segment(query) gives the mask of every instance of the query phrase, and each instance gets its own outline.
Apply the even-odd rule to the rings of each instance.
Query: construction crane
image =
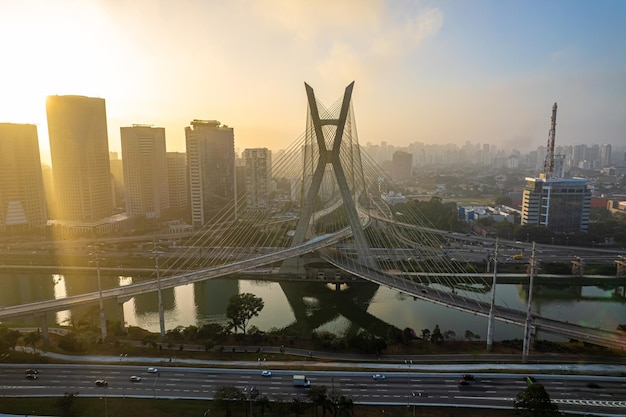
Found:
[[[547,178],[552,178],[554,171],[554,163],[555,157],[554,153],[555,143],[556,119],[557,111],[557,105],[556,101],[553,105],[552,110],[551,125],[548,138],[547,153],[544,163],[544,172]]]

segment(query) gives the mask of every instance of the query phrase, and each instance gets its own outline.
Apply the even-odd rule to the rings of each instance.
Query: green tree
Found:
[[[21,335],[19,331],[10,329],[11,328],[2,327],[0,330],[0,340],[2,340],[2,345],[8,348],[15,350],[15,347]]]
[[[327,387],[324,385],[318,385],[311,388],[307,394],[307,399],[313,404],[315,415],[317,417],[318,415],[318,408],[321,408],[323,417],[326,413],[326,412],[332,409],[331,404],[329,407],[329,398],[327,392]]]
[[[291,403],[289,408],[293,413],[296,417],[303,415],[307,407],[307,403],[297,398],[294,398]]]
[[[336,415],[339,417],[348,417],[354,414],[354,404],[353,399],[344,395],[341,395],[337,400],[335,410],[336,408]]]
[[[71,409],[75,399],[79,392],[72,393],[66,392],[63,397],[57,399],[56,404],[60,411],[62,416],[67,416],[71,415]]]
[[[506,195],[500,195],[495,198],[495,205],[505,205],[510,206],[512,203],[512,198]]]
[[[244,293],[232,296],[227,307],[226,315],[231,321],[231,326],[236,334],[238,329],[242,330],[243,334],[246,334],[246,329],[249,322],[252,317],[258,316],[259,312],[263,309],[264,303],[262,299],[250,293]]]
[[[255,404],[256,404],[258,408],[260,408],[261,417],[263,417],[266,409],[271,409],[272,407],[272,403],[268,398],[267,396],[261,396],[255,400]]]
[[[456,335],[455,331],[451,330],[448,330],[443,333],[443,335],[445,340],[456,340]]]
[[[241,402],[246,400],[245,394],[239,389],[233,386],[222,386],[217,389],[214,398],[218,407],[225,409],[225,415],[229,417],[232,415],[231,404]]]
[[[35,351],[36,345],[43,337],[39,331],[37,330],[38,331],[27,333],[24,337],[24,343],[31,346],[33,350],[33,354]]]
[[[436,344],[440,344],[444,342],[444,337],[442,333],[438,324],[437,323],[431,334],[430,339],[432,343]]]
[[[542,384],[534,383],[517,395],[514,401],[514,407],[517,412],[523,416],[528,417],[547,417],[559,415],[558,407],[556,404],[552,403],[549,395]]]

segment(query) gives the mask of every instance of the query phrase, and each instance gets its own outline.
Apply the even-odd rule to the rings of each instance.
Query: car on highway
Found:
[[[471,374],[464,374],[462,378],[463,379],[467,381],[471,381],[475,380],[475,377]]]
[[[37,369],[33,368],[29,368],[25,370],[25,373],[28,374],[37,374],[40,372]]]
[[[469,383],[466,379],[462,379],[459,381],[459,385],[469,385]]]
[[[374,374],[373,377],[374,380],[386,380],[386,376],[382,374]]]
[[[265,377],[271,377],[272,374],[271,371],[267,370],[263,370],[261,373],[262,376]]]
[[[600,387],[600,385],[594,382],[588,382],[587,385],[588,388],[597,389],[601,388]]]
[[[133,382],[139,382],[141,381],[141,377],[140,376],[136,376],[134,375],[130,377],[130,381]]]
[[[30,373],[25,375],[26,379],[30,379],[33,380],[38,378],[38,376],[34,374]]]
[[[158,373],[158,369],[154,367],[149,367],[147,370],[148,373]]]
[[[99,379],[95,381],[96,386],[108,386],[108,381],[107,381],[103,379]]]

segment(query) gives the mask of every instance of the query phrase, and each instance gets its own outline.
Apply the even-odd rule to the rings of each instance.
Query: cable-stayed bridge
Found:
[[[492,277],[471,276],[472,267],[448,256],[446,237],[429,226],[424,215],[406,203],[401,213],[394,210],[394,203],[402,200],[400,190],[361,148],[358,141],[351,97],[353,88],[351,83],[341,98],[328,108],[316,100],[312,87],[306,85],[308,104],[306,131],[273,161],[271,176],[277,185],[271,196],[250,199],[250,193],[240,192],[233,201],[225,203],[209,222],[179,246],[187,249],[167,258],[156,240],[153,250],[155,269],[152,280],[88,294],[0,309],[0,320],[21,315],[63,310],[78,305],[100,302],[103,324],[102,300],[115,299],[121,304],[134,296],[148,292],[159,292],[160,333],[164,333],[163,311],[160,296],[161,290],[269,265],[280,269],[280,273],[319,278],[327,270],[335,270],[404,292],[415,298],[444,305],[459,310],[526,327],[526,342],[533,331],[540,330],[595,344],[621,349],[626,348],[626,337],[616,332],[589,328],[544,318],[530,311],[520,311],[509,307],[498,299]],[[471,291],[472,286],[484,288],[489,285],[491,292]],[[459,289],[458,282],[462,272],[466,290]],[[437,282],[429,280],[433,273],[438,275]],[[95,253],[96,259],[106,254]]]

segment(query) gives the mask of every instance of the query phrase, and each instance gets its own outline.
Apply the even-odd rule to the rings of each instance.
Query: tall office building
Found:
[[[37,131],[37,126],[29,124],[0,123],[0,232],[17,232],[43,229],[47,221],[46,201],[44,191]]]
[[[612,145],[610,144],[603,144],[600,149],[600,153],[601,167],[610,167],[612,164],[611,154],[612,150]]]
[[[523,192],[521,225],[531,225],[544,226],[553,231],[559,233],[588,232],[591,196],[591,192],[587,185],[586,178],[547,178],[545,174],[541,174],[539,178],[526,177],[526,186]]]
[[[122,204],[124,207],[119,211],[123,211],[125,208],[125,189],[124,185],[123,162],[119,157],[118,152],[109,152],[109,160],[111,173],[113,194],[113,199],[114,207],[119,208]]]
[[[412,178],[412,173],[413,155],[409,153],[402,151],[397,151],[393,153],[392,162],[391,175],[394,180],[404,180]]]
[[[189,207],[189,197],[187,171],[187,159],[185,153],[177,152],[167,152],[167,166],[168,180],[169,202],[170,208],[175,209],[185,209]]]
[[[572,167],[576,167],[577,168],[581,167],[586,158],[587,146],[588,145],[582,144],[580,145],[576,145],[573,147],[572,162]]]
[[[192,225],[198,228],[209,222],[221,222],[234,219],[236,209],[235,197],[235,167],[234,134],[233,128],[223,125],[219,121],[211,120],[192,120],[191,125],[185,128],[186,144],[188,162],[190,203]]]
[[[131,127],[120,127],[126,201],[126,213],[132,217],[159,218],[169,206],[165,129],[163,128],[135,124]]]
[[[104,99],[69,95],[71,96],[47,96],[46,106],[48,129],[57,205],[57,219],[76,222],[96,222],[112,215],[113,213],[106,113]]]
[[[272,168],[272,164],[271,151],[266,148],[254,148],[250,149],[245,149],[243,155],[245,166],[246,208],[252,210],[262,210],[269,208],[269,198],[271,190]]]

